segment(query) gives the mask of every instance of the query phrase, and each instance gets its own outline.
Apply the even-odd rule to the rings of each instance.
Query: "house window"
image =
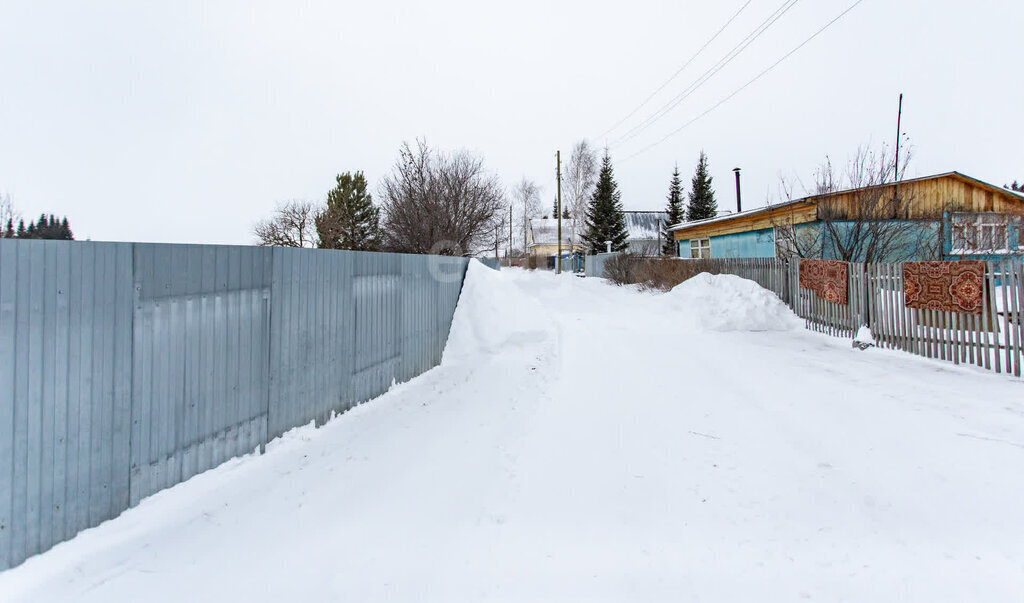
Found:
[[[690,259],[711,259],[710,242],[709,237],[704,239],[690,239]]]
[[[987,213],[975,214],[956,213],[952,214],[951,232],[952,254],[1001,253],[1007,253],[1009,249],[1009,216],[1003,214]]]

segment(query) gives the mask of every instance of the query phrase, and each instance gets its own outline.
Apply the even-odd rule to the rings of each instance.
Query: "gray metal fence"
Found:
[[[477,258],[481,263],[490,268],[497,271],[500,271],[502,263],[502,260],[494,258]]]
[[[605,263],[612,258],[619,257],[620,253],[614,252],[612,253],[604,253],[593,255],[589,255],[585,257],[584,272],[586,277],[604,277],[604,273]]]
[[[464,258],[276,248],[17,240],[0,240],[0,569],[7,568],[125,510],[146,496],[259,447],[291,427],[327,418],[386,391],[393,381],[404,381],[438,364],[446,341],[468,261]]]

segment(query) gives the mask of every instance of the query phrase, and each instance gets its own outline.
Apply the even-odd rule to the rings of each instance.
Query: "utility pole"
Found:
[[[894,172],[894,198],[898,198],[899,167],[899,149],[901,133],[901,119],[903,94],[901,93],[899,97],[899,103],[897,125],[897,134],[895,151]]]
[[[562,226],[561,184],[560,161],[560,151],[556,151],[557,201],[558,224],[557,231],[557,245],[556,268],[556,274],[561,274],[562,232]]]

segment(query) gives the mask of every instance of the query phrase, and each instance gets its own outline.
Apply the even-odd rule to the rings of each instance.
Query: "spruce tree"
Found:
[[[379,209],[373,205],[371,194],[367,190],[367,182],[362,172],[346,173],[336,176],[336,186],[327,194],[327,207],[315,217],[315,224],[320,240],[319,247],[327,249],[337,249],[371,251],[379,249],[381,238],[379,223]]]
[[[23,219],[19,221],[18,229],[16,234],[17,238],[27,238],[28,234],[25,224]]]
[[[606,151],[597,182],[586,211],[585,220],[585,231],[582,238],[588,253],[600,253],[606,251],[606,241],[611,241],[612,251],[624,251],[627,247],[628,232],[626,228],[625,217],[617,185],[614,178],[610,157]]]
[[[72,230],[70,228],[68,219],[64,217],[61,223],[60,228],[60,238],[66,240],[72,240],[74,239]]]
[[[552,212],[550,214],[552,218],[557,219],[559,214],[559,205],[557,195],[553,200]]]
[[[13,218],[9,218],[6,225],[3,235],[4,238],[15,238],[15,232],[13,222]]]
[[[683,198],[683,194],[678,166],[676,165],[670,182],[669,193],[667,199],[667,208],[666,206],[667,219],[662,227],[662,238],[663,242],[662,251],[663,255],[673,256],[677,255],[677,247],[671,232],[667,230],[669,226],[683,222],[685,219],[685,210]]]
[[[718,208],[712,185],[712,177],[708,174],[707,155],[701,150],[699,162],[692,180],[691,189],[689,196],[689,204],[685,215],[689,221],[701,220],[716,217]]]

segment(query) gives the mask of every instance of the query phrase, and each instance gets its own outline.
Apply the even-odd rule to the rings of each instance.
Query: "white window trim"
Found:
[[[690,239],[690,253],[687,257],[687,259],[711,259],[710,238],[703,238],[701,239]],[[697,255],[696,257],[693,255],[696,251]]]
[[[1005,254],[1013,253],[1009,246],[1010,224],[1009,216],[1005,214],[987,213],[953,213],[951,219],[951,255]]]

